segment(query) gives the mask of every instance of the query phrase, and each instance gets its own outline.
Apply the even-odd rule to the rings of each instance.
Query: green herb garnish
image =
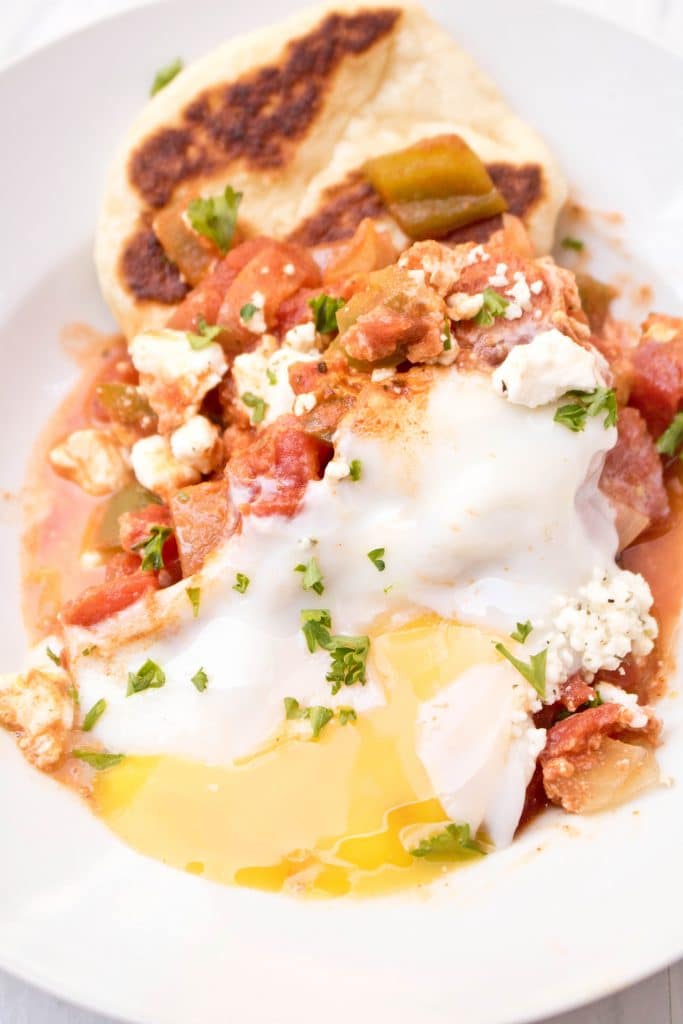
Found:
[[[252,303],[247,303],[240,308],[240,318],[244,323],[248,323],[258,311],[259,307]]]
[[[198,692],[202,692],[206,690],[208,683],[208,677],[203,667],[200,667],[195,674],[191,677],[191,681]]]
[[[198,618],[200,604],[201,590],[199,587],[187,587],[186,592],[187,596],[191,604],[194,618]]]
[[[495,649],[508,660],[531,685],[542,699],[545,697],[547,648],[538,653],[531,656],[528,664],[514,657],[502,643],[495,643]]]
[[[385,548],[382,547],[374,549],[368,552],[367,557],[380,572],[384,571],[386,567],[386,564],[384,560]]]
[[[183,68],[183,62],[181,58],[177,57],[167,65],[157,71],[151,86],[149,95],[154,96],[173,80]]]
[[[193,350],[201,350],[209,345],[221,333],[222,329],[219,325],[208,325],[205,319],[200,316],[197,323],[197,333],[185,332],[190,345]]]
[[[450,318],[447,315],[444,320],[443,337],[443,347],[444,351],[450,351],[452,348],[452,338]]]
[[[243,403],[249,408],[253,409],[252,418],[252,423],[256,425],[263,421],[268,407],[268,405],[263,398],[250,392],[245,392],[241,397]]]
[[[522,644],[524,643],[531,632],[533,628],[530,620],[526,620],[525,622],[516,622],[516,630],[510,634],[512,639]]]
[[[344,726],[353,721],[357,721],[357,713],[353,708],[347,707],[339,707],[338,712],[340,725]]]
[[[589,392],[577,390],[571,390],[562,397],[575,399],[574,401],[557,409],[554,416],[554,421],[560,423],[574,432],[582,432],[585,428],[587,417],[593,417],[604,411],[605,415],[603,426],[607,429],[616,425],[617,421],[617,406],[616,393],[613,388],[599,387]]]
[[[164,567],[163,552],[163,547],[167,539],[172,535],[173,531],[170,527],[155,525],[151,527],[149,538],[133,546],[133,550],[141,552],[142,556],[141,569],[145,571],[158,571]]]
[[[362,464],[360,460],[354,458],[349,465],[349,475],[351,480],[355,482],[361,479],[362,473]]]
[[[49,659],[56,665],[61,668],[61,659],[60,655],[56,654],[48,645],[46,648],[46,653]]]
[[[359,683],[364,686],[366,682],[366,664],[370,643],[369,636],[331,635],[331,620],[330,611],[323,609],[301,610],[302,630],[306,638],[308,649],[312,653],[318,648],[327,650],[331,657],[331,665],[325,679],[332,683],[332,694],[337,693],[342,686],[349,686]]]
[[[232,589],[244,595],[250,583],[249,577],[237,571],[236,576],[236,581],[232,588]]]
[[[128,674],[128,684],[126,696],[142,692],[150,688],[160,688],[165,684],[166,680],[165,674],[159,665],[150,659],[148,659],[137,672]]]
[[[579,239],[571,236],[565,236],[561,241],[562,248],[577,251],[581,251],[585,248],[585,243]]]
[[[675,416],[665,431],[661,434],[656,443],[656,447],[658,452],[663,455],[673,456],[676,455],[683,444],[683,412],[679,412]]]
[[[473,319],[476,324],[480,326],[489,326],[494,323],[494,319],[502,317],[509,304],[509,300],[490,287],[486,287],[482,294],[483,304],[480,310]]]
[[[338,330],[337,318],[336,314],[345,304],[345,299],[334,297],[324,293],[309,300],[309,306],[313,312],[316,331],[323,334],[327,334],[332,333]]]
[[[313,706],[308,709],[307,716],[311,724],[312,734],[312,739],[317,739],[323,729],[333,717],[333,711],[327,707],[321,706]]]
[[[198,233],[214,242],[223,255],[231,248],[235,230],[239,206],[242,198],[242,193],[235,191],[229,184],[225,189],[223,194],[208,198],[198,198],[191,201],[187,208],[187,214],[192,226]]]
[[[85,716],[82,727],[82,731],[87,732],[91,731],[106,709],[107,703],[105,699],[100,699],[94,704]]]
[[[323,609],[310,609],[300,611],[301,627],[307,642],[308,649],[312,654],[318,647],[326,649],[330,639],[331,619],[330,611]]]
[[[459,825],[451,823],[442,831],[422,840],[417,847],[409,851],[412,856],[435,861],[450,861],[471,858],[484,855],[486,851],[471,837],[469,824]]]
[[[125,755],[121,754],[114,754],[82,749],[75,749],[71,751],[71,756],[83,761],[93,768],[98,771],[106,770],[118,764],[123,760]]]
[[[303,589],[315,591],[320,596],[324,591],[323,577],[315,557],[311,557],[306,564],[302,563],[296,566],[294,571],[299,572],[303,574],[302,585]]]
[[[273,386],[277,384],[277,376],[274,370],[267,368],[266,373],[267,378],[269,385]]]
[[[334,710],[323,706],[312,706],[308,708],[303,708],[297,699],[285,696],[284,700],[286,720],[296,720],[309,719],[311,726],[313,739],[317,739],[323,728],[334,718]],[[339,708],[338,713],[340,724],[345,725],[350,721],[356,719],[356,712],[350,708]]]

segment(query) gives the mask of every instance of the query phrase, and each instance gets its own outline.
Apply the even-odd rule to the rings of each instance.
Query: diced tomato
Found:
[[[293,416],[282,416],[262,432],[250,447],[237,453],[228,465],[228,475],[231,482],[249,490],[249,500],[239,507],[241,511],[259,516],[279,515],[292,516],[297,512],[309,481],[320,478],[332,454],[332,446],[304,430],[299,420]],[[265,480],[269,486],[262,486]]]
[[[187,577],[201,568],[208,554],[231,535],[237,525],[237,518],[229,500],[228,484],[226,480],[215,480],[188,486],[171,497],[171,512],[183,575]]]
[[[645,341],[635,352],[633,358],[633,377],[630,403],[640,410],[653,434],[657,437],[668,425],[683,401],[683,340],[676,339],[669,342]]]
[[[584,704],[595,698],[595,692],[580,673],[575,673],[566,680],[561,683],[559,689],[559,698],[564,707],[573,713]]]
[[[254,296],[260,293],[263,297],[263,315],[268,328],[272,328],[275,324],[279,308],[284,301],[302,288],[317,286],[320,282],[320,273],[316,263],[305,249],[297,245],[274,241],[256,253],[240,271],[228,289],[217,316],[217,322],[224,326],[229,334],[245,343],[253,343],[257,337],[245,324],[240,315],[244,307],[254,303]]]
[[[88,627],[93,625],[131,605],[145,594],[159,587],[155,574],[138,572],[118,577],[87,589],[79,596],[65,604],[60,614],[63,624]]]
[[[140,568],[140,559],[138,555],[128,551],[118,552],[107,562],[105,572],[105,581],[108,582],[139,572]]]
[[[219,310],[228,289],[244,266],[260,251],[272,244],[266,237],[256,237],[245,242],[231,250],[203,280],[194,288],[177,308],[168,322],[168,327],[179,330],[196,330],[201,316],[209,324],[216,324]]]
[[[599,486],[617,508],[624,507],[642,516],[641,529],[651,523],[661,521],[669,514],[669,502],[664,484],[661,461],[643,418],[636,408],[626,407],[619,411],[617,444],[607,455]],[[628,544],[634,539],[633,535],[627,540]]]

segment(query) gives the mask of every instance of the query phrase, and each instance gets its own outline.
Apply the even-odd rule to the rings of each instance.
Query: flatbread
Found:
[[[458,132],[485,162],[514,212],[524,219],[538,253],[550,249],[557,215],[567,193],[556,163],[539,136],[511,111],[494,86],[470,58],[420,7],[379,0],[369,7],[349,2],[310,9],[279,25],[237,37],[186,68],[145,106],[131,130],[109,173],[98,224],[95,257],[103,294],[124,333],[130,337],[142,328],[164,324],[189,289],[177,267],[167,259],[152,229],[152,218],[171,203],[221,193],[227,184],[244,193],[239,219],[250,231],[312,244],[351,235],[362,216],[387,217],[376,194],[359,172],[365,160],[441,133]],[[492,221],[475,226],[472,237],[491,231]]]

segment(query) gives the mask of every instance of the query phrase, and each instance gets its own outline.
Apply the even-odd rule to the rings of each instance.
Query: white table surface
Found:
[[[5,0],[0,9],[0,65],[87,23],[112,13],[136,6],[139,0],[13,0]],[[548,1019],[544,1024],[683,1024],[683,962],[633,987],[579,1010]],[[566,5],[579,7],[610,20],[674,51],[683,56],[683,0],[562,0]],[[111,1020],[70,1006],[22,983],[0,971],[0,1024],[116,1024]],[[283,14],[304,4],[308,0],[283,0]],[[217,1022],[189,1021],[186,1024],[217,1024]]]

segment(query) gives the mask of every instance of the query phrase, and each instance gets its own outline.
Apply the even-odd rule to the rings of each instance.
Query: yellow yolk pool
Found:
[[[219,882],[270,890],[298,891],[314,895],[373,894],[425,883],[441,874],[445,865],[413,857],[410,852],[424,838],[449,822],[416,752],[415,723],[420,701],[427,701],[469,667],[497,661],[490,633],[441,621],[432,615],[401,629],[376,635],[371,643],[372,668],[385,686],[387,704],[359,714],[357,720],[342,726],[335,717],[313,742],[307,725],[294,735],[283,732],[268,748],[233,766],[212,766],[168,756],[130,757],[96,777],[93,796],[96,811],[116,834],[137,850],[173,866]]]

